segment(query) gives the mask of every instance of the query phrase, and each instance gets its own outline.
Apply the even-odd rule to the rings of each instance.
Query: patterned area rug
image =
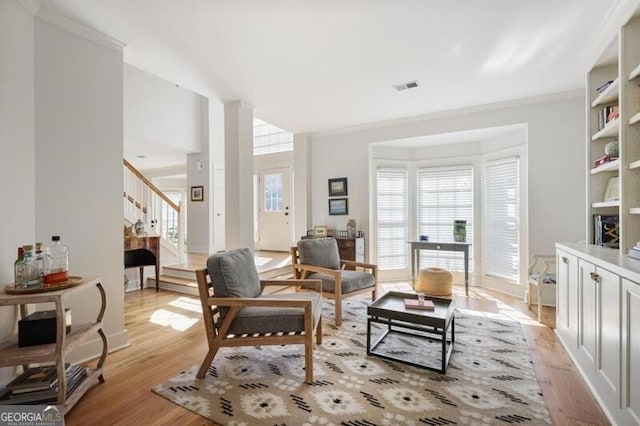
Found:
[[[369,302],[364,299],[352,298],[344,302],[344,317],[342,327],[333,327],[332,305],[325,303],[323,345],[314,347],[314,384],[304,384],[304,359],[302,345],[234,348],[221,349],[204,379],[196,379],[197,365],[166,382],[155,387],[153,391],[180,405],[220,424],[230,425],[438,425],[551,424],[534,371],[520,324],[492,314],[457,313],[454,349],[446,375],[400,363],[366,355],[366,307]],[[439,361],[440,345],[425,339],[392,334],[382,344],[395,355]]]

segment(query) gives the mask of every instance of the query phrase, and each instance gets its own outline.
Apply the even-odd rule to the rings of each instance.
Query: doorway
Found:
[[[270,168],[260,169],[258,187],[258,250],[279,251],[288,251],[291,244],[291,213],[290,208],[291,176],[290,167]]]

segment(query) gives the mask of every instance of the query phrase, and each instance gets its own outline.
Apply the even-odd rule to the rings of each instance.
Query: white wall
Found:
[[[18,246],[35,242],[35,176],[34,89],[33,85],[34,73],[34,18],[18,1],[1,1],[0,6],[0,283],[10,283],[14,282],[13,264],[16,258]],[[13,307],[0,307],[0,338],[16,331],[17,309]],[[9,381],[14,373],[14,368],[1,368],[0,373],[0,385]]]
[[[311,135],[311,145],[310,156],[314,162],[311,172],[311,222],[307,225],[325,224],[335,228],[344,228],[347,218],[355,218],[359,228],[371,235],[369,203],[370,196],[368,152],[372,143],[421,136],[509,125],[527,124],[529,199],[529,252],[534,253],[554,252],[554,241],[576,241],[584,239],[585,178],[584,99],[581,95],[565,99],[541,101],[536,99],[527,104],[523,101],[496,105],[489,109],[452,112],[388,123],[381,123],[355,130]],[[349,179],[349,216],[329,216],[327,205],[327,179],[345,176]]]
[[[130,65],[124,64],[124,134],[129,143],[142,144],[147,146],[162,145],[190,152],[196,152],[200,151],[202,136],[202,112],[201,108],[202,96],[199,95]]]
[[[49,242],[51,235],[59,234],[69,249],[70,274],[82,276],[100,276],[107,295],[107,310],[103,322],[111,350],[127,342],[124,320],[122,229],[123,88],[122,49],[116,46],[108,47],[36,18],[35,25],[35,68],[36,198],[36,238]],[[71,308],[74,323],[94,321],[99,308],[99,293],[92,289],[71,297],[67,306]],[[97,336],[76,353],[75,358],[82,358],[99,353],[100,346]]]

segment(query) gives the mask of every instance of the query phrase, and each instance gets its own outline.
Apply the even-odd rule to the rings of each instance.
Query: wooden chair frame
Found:
[[[216,297],[209,292],[210,287],[208,279],[207,269],[196,270],[197,281],[203,312],[203,316],[209,349],[196,376],[200,379],[204,377],[216,354],[221,347],[257,346],[264,345],[305,344],[305,381],[310,384],[313,380],[313,332],[315,327],[316,341],[317,345],[322,343],[322,319],[320,314],[317,324],[313,324],[312,300],[278,299],[276,295],[271,298],[256,298]],[[228,331],[241,308],[250,306],[260,307],[304,307],[304,332],[296,333],[275,333],[244,335],[228,335]],[[320,288],[321,280],[260,280],[263,291],[266,286],[298,286],[302,284],[313,284]],[[219,313],[219,307],[228,307],[229,309],[219,327],[216,328],[215,315]]]
[[[313,313],[311,309],[311,300],[303,300],[281,299],[276,298],[216,297],[209,292],[210,286],[207,278],[208,274],[206,269],[198,269],[196,273],[204,323],[209,349],[196,376],[200,379],[204,377],[219,349],[223,347],[274,345],[285,345],[304,344],[304,351],[305,381],[310,384],[313,380],[313,331],[315,327],[317,345],[322,344],[322,315],[321,313],[317,324],[313,325]],[[304,332],[296,333],[275,333],[244,335],[228,335],[227,333],[239,311],[246,306],[261,306],[270,308],[279,307],[299,307],[304,308]],[[282,286],[306,284],[314,284],[319,287],[323,285],[320,280],[260,280],[260,285],[263,289],[268,286]],[[219,327],[216,327],[215,317],[222,305],[230,308]]]
[[[534,255],[529,266],[527,279],[528,283],[527,298],[528,307],[530,308],[532,303],[532,287],[536,286],[537,304],[537,318],[538,322],[542,322],[541,318],[542,304],[542,288],[546,283],[543,282],[547,274],[550,273],[555,272],[556,268],[556,257],[553,255]],[[532,273],[538,273],[537,279],[532,278]],[[535,268],[541,264],[543,269],[536,270]]]
[[[321,292],[324,297],[335,300],[335,325],[340,327],[342,320],[342,300],[346,297],[372,292],[372,302],[377,299],[379,289],[378,288],[377,265],[347,260],[340,259],[341,269],[337,270],[331,269],[300,263],[299,255],[297,246],[292,246],[290,250],[291,254],[293,274],[295,279],[306,279],[310,273],[323,273],[334,277],[334,292],[327,292],[323,290]],[[350,266],[367,270],[370,270],[375,279],[373,288],[367,288],[346,293],[342,293],[342,272],[346,266]]]

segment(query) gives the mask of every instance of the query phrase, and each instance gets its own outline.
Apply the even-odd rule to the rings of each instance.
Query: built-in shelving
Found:
[[[594,107],[615,102],[618,98],[619,80],[616,78],[606,89],[595,98],[591,105],[593,107]]]
[[[619,132],[620,124],[620,119],[616,118],[608,123],[601,129],[592,136],[591,141],[595,141],[599,139],[610,137],[614,137],[618,136]]]

